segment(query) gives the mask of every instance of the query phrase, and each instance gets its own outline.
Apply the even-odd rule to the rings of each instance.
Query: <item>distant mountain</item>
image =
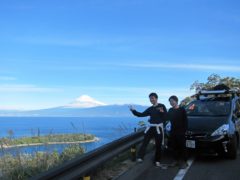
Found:
[[[24,111],[8,111],[0,110],[0,116],[32,116],[41,117],[45,116],[50,117],[58,117],[56,116],[63,117],[130,117],[133,115],[132,114],[129,110],[129,105],[104,105],[100,106],[87,108],[75,108],[66,106],[40,110]],[[146,109],[148,107],[139,105],[134,105],[134,106],[137,110],[142,111]]]
[[[87,95],[83,95],[81,96],[74,101],[65,106],[65,107],[70,108],[87,108],[101,106],[106,105],[108,105],[104,103],[96,100],[93,98]]]
[[[53,108],[37,110],[25,111],[4,110],[0,110],[0,116],[32,116],[41,117],[45,116],[52,117],[106,117],[128,117],[132,116],[132,114],[129,110],[129,105],[108,105],[93,98],[87,95],[83,95],[78,98],[72,102],[64,106]],[[145,110],[147,107],[142,106],[138,105],[133,106],[138,110],[141,111]]]

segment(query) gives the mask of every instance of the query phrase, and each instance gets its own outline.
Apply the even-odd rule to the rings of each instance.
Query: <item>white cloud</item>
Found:
[[[14,110],[19,109],[19,107],[13,106],[4,106],[0,105],[0,110]]]
[[[11,105],[0,105],[0,110],[9,111],[15,110],[19,111],[24,110],[21,106]]]
[[[123,44],[130,41],[129,38],[119,37],[120,38],[112,37],[73,37],[75,38],[69,37],[64,38],[60,37],[54,37],[44,36],[42,37],[21,37],[17,38],[17,41],[19,41],[32,44],[44,44],[49,45],[68,46],[78,47],[97,46],[114,45],[118,45]]]
[[[15,77],[5,76],[0,76],[0,81],[13,81],[17,79]]]
[[[240,66],[235,65],[217,64],[216,65],[212,64],[191,64],[186,63],[182,64],[176,63],[163,63],[151,62],[147,62],[145,63],[136,63],[132,64],[130,63],[116,64],[116,65],[128,67],[139,68],[150,68],[169,69],[174,69],[193,70],[200,70],[198,71],[206,70],[219,71],[236,72],[240,72]]]
[[[2,84],[4,85],[0,85],[0,92],[27,92],[25,93],[30,92],[36,92],[40,93],[49,92],[57,92],[61,91],[61,89],[55,88],[49,88],[39,87],[34,85],[22,84]]]

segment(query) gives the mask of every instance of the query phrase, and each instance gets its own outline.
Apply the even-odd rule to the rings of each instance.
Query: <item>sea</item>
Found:
[[[84,148],[86,152],[88,152],[122,137],[134,132],[134,128],[138,128],[138,122],[147,120],[143,118],[129,117],[0,117],[0,137],[8,137],[15,138],[42,135],[60,134],[71,133],[81,133],[92,134],[99,138],[99,141],[95,142],[85,143],[79,144]],[[57,151],[60,153],[67,147],[71,145],[67,144],[55,144],[53,145],[42,145],[22,147],[4,149],[0,153],[2,155],[7,153],[14,154],[20,153],[25,154],[32,154],[40,151],[43,152],[48,152]]]

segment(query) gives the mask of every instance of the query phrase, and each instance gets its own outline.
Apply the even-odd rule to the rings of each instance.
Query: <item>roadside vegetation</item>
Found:
[[[4,153],[4,154],[0,159],[0,179],[5,180],[23,180],[28,179],[52,168],[70,160],[76,157],[81,155],[85,152],[83,148],[79,145],[78,144],[74,144],[64,149],[62,153],[59,153],[56,151],[50,153],[48,152],[37,152],[34,154],[24,154],[18,153],[17,155],[13,155],[8,153]]]
[[[81,147],[80,142],[91,142],[96,140],[96,136],[89,134],[78,134],[80,133],[72,134],[53,134],[41,136],[40,135],[31,137],[14,138],[14,133],[10,130],[7,137],[0,138],[0,154],[1,152],[0,161],[0,179],[7,180],[23,180],[28,179],[48,170],[52,168],[60,165],[72,159],[85,153],[85,148]],[[56,144],[61,143],[71,144],[60,153],[56,150],[48,152],[43,152],[37,151],[33,153],[29,154],[23,153],[20,152],[20,146],[29,146],[39,144],[44,146],[44,148],[48,149],[48,145],[52,143]],[[15,153],[9,153],[8,148],[12,147],[11,151]]]

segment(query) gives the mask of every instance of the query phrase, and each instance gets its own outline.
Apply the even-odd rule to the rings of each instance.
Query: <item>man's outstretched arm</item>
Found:
[[[134,109],[130,109],[133,114],[134,115],[138,117],[144,117],[149,116],[149,108],[147,109],[143,112],[139,112]]]

